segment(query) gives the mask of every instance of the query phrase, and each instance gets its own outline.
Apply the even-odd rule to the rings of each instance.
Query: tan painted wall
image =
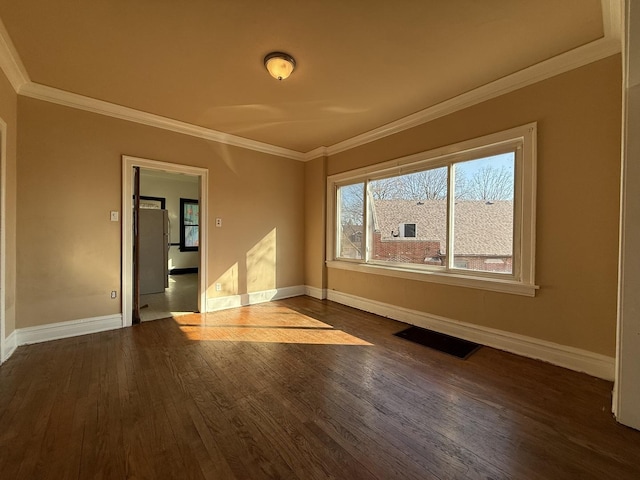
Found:
[[[328,288],[358,296],[479,325],[503,330],[611,356],[615,355],[620,162],[621,88],[621,58],[617,55],[483,103],[373,143],[329,157],[328,174],[333,174],[503,130],[534,121],[538,121],[538,152],[536,281],[541,287],[535,298],[524,297],[332,269],[328,271]]]
[[[0,117],[7,125],[7,138],[1,141],[6,141],[6,254],[5,262],[6,284],[1,287],[6,289],[6,299],[5,336],[9,335],[15,330],[16,308],[16,149],[17,127],[17,96],[12,86],[2,71],[0,69]]]
[[[326,268],[324,264],[326,248],[325,220],[326,202],[326,166],[327,162],[325,157],[320,157],[305,163],[305,285],[321,289],[326,288]]]
[[[119,300],[110,300],[110,290],[120,290],[121,225],[109,221],[109,211],[121,209],[121,154],[209,168],[209,216],[223,218],[223,228],[215,228],[210,221],[208,258],[209,280],[212,286],[231,266],[236,266],[236,282],[220,293],[210,286],[209,296],[251,292],[255,288],[274,288],[303,284],[304,200],[304,164],[294,161],[216,143],[27,98],[19,97],[18,102],[20,129],[18,148],[18,225],[17,328],[118,313],[122,310]],[[269,282],[255,282],[255,274],[258,270],[269,275]]]

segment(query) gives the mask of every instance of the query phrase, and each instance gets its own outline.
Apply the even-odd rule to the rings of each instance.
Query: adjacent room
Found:
[[[389,479],[511,479],[640,479],[640,152],[640,6],[634,0],[474,0],[381,2],[139,1],[0,0],[0,478]]]

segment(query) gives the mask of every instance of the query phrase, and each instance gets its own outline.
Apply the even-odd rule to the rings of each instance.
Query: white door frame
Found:
[[[640,125],[640,62],[637,57],[640,52],[640,4],[628,0],[625,4],[625,24],[623,42],[623,124],[621,189],[620,234],[617,343],[613,409],[618,421],[633,428],[640,429],[640,299],[638,292],[640,284],[640,140],[633,134]]]
[[[122,326],[126,327],[132,325],[133,290],[133,220],[132,216],[133,202],[133,168],[138,167],[164,171],[173,173],[194,175],[199,177],[200,200],[199,215],[200,226],[199,231],[200,236],[199,251],[200,264],[199,269],[199,283],[198,308],[200,312],[205,312],[207,303],[206,295],[207,287],[207,217],[208,195],[208,169],[164,162],[122,155],[122,262]]]
[[[7,124],[0,117],[0,364],[3,363],[7,354],[6,347],[7,342],[6,338],[6,189],[7,185],[6,180],[7,169],[6,164]]]

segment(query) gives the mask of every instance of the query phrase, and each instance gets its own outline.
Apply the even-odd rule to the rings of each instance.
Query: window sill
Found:
[[[393,267],[389,266],[340,261],[326,261],[327,268],[339,269],[406,279],[477,289],[533,297],[539,286],[510,280],[505,280],[492,277],[480,277],[461,274]]]

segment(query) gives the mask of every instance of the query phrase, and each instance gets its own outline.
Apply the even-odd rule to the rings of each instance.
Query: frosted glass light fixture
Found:
[[[265,68],[269,71],[270,75],[278,80],[282,80],[288,78],[294,70],[296,63],[293,57],[285,53],[279,52],[272,52],[265,56],[264,60]]]

